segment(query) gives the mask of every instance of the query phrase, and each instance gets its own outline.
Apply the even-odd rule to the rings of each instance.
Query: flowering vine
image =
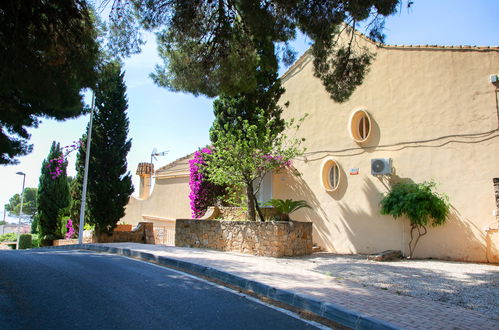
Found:
[[[287,167],[291,167],[292,163],[290,159],[279,154],[274,155],[270,154],[265,154],[260,156],[262,163],[259,167],[260,171],[261,170],[268,168],[273,169],[281,169]]]
[[[73,141],[73,144],[66,146],[62,147],[62,155],[59,157],[52,159],[50,159],[48,164],[45,166],[50,169],[53,165],[55,166],[53,171],[49,172],[50,175],[53,180],[57,179],[63,172],[63,166],[66,161],[67,161],[67,157],[74,151],[78,150],[82,144],[82,140],[77,140],[79,141]]]
[[[221,189],[219,186],[213,184],[206,180],[202,170],[206,163],[203,155],[210,154],[214,151],[210,148],[203,148],[203,149],[196,151],[193,159],[189,161],[190,173],[190,180],[189,185],[191,190],[189,197],[191,201],[190,204],[193,218],[199,218],[203,215],[210,204],[213,204],[215,196],[220,193]]]
[[[75,231],[73,227],[73,223],[71,219],[68,219],[68,221],[66,225],[67,231],[67,232],[65,236],[66,239],[70,239],[74,237]]]

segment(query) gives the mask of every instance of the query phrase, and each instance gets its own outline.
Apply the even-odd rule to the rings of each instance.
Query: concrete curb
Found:
[[[298,294],[290,291],[277,288],[255,281],[246,279],[242,277],[210,267],[163,256],[158,256],[151,253],[137,251],[132,249],[111,247],[89,244],[77,244],[71,245],[45,247],[40,249],[82,249],[100,252],[112,253],[129,257],[134,257],[143,259],[148,261],[152,261],[165,266],[171,266],[179,269],[209,277],[254,293],[291,306],[300,309],[313,313],[331,321],[353,329],[371,329],[375,330],[390,329],[402,329],[398,327],[381,320],[360,314],[356,312],[348,310],[338,305],[319,301],[314,297],[303,294]]]

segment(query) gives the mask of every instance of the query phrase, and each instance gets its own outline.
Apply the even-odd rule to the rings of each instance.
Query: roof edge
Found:
[[[187,159],[194,155],[195,152],[193,152],[189,154],[175,160],[159,168],[154,172],[155,176],[159,175],[158,174],[158,172],[161,172],[173,167],[174,166],[179,162]]]
[[[499,46],[478,46],[462,45],[456,46],[434,45],[394,45],[377,42],[357,31],[356,30],[356,34],[361,38],[369,42],[374,45],[378,48],[385,49],[408,50],[432,50],[465,51],[479,51],[483,52],[492,51],[499,51]],[[312,54],[311,45],[286,71],[280,78],[283,82],[287,80],[294,70],[305,62]]]

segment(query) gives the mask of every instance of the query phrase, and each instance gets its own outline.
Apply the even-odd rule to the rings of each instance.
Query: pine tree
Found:
[[[210,130],[210,138],[213,144],[218,138],[218,134],[223,134],[226,124],[231,129],[241,130],[243,121],[247,120],[251,124],[258,124],[261,120],[261,111],[263,110],[268,123],[272,123],[271,131],[276,134],[280,133],[284,128],[284,120],[281,119],[282,108],[278,104],[279,99],[285,90],[281,85],[280,79],[277,78],[277,74],[272,71],[263,70],[256,73],[258,80],[258,86],[254,91],[250,92],[240,93],[234,96],[222,95],[213,102],[213,106],[215,118],[212,126]]]
[[[320,79],[333,100],[344,103],[362,82],[375,54],[357,43],[356,29],[361,29],[374,41],[383,42],[384,18],[398,11],[402,0],[243,0],[170,0],[128,1],[114,0],[111,16],[112,48],[126,53],[135,52],[140,42],[140,27],[150,31],[157,31],[159,56],[163,59],[163,65],[157,65],[152,77],[157,84],[172,90],[206,95],[212,97],[223,95],[233,96],[241,92],[252,92],[259,82],[254,69],[268,62],[281,60],[286,66],[293,62],[295,55],[289,42],[294,40],[299,31],[310,39],[313,58],[314,75]],[[411,7],[412,1],[407,1],[407,6]]]
[[[131,174],[127,170],[126,156],[131,146],[131,140],[127,138],[129,123],[126,112],[128,108],[126,96],[126,87],[124,83],[124,73],[122,73],[120,63],[112,62],[103,66],[100,75],[95,93],[95,103],[96,107],[92,132],[88,181],[87,205],[89,223],[95,225],[95,229],[98,234],[111,232],[118,222],[124,215],[124,209],[133,190]],[[79,156],[83,161],[83,153]]]
[[[37,194],[37,203],[39,227],[42,236],[47,236],[51,239],[58,238],[62,238],[61,231],[61,218],[67,210],[70,203],[70,197],[66,171],[67,165],[67,161],[55,161],[62,158],[62,151],[59,144],[54,141],[47,158],[43,161]]]
[[[84,113],[83,98],[80,92],[83,88],[93,87],[97,77],[97,64],[100,56],[96,29],[89,1],[83,0],[22,1],[14,0],[2,0],[0,4],[0,97],[0,164],[18,164],[17,157],[32,152],[32,146],[28,143],[30,136],[27,128],[39,126],[40,118],[51,118],[59,120],[76,117]]]

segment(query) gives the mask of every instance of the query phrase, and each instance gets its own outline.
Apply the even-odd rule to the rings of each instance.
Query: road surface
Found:
[[[247,298],[188,275],[155,265],[115,255],[73,250],[36,250],[0,251],[0,329],[289,329],[316,329],[313,324],[293,317]]]

